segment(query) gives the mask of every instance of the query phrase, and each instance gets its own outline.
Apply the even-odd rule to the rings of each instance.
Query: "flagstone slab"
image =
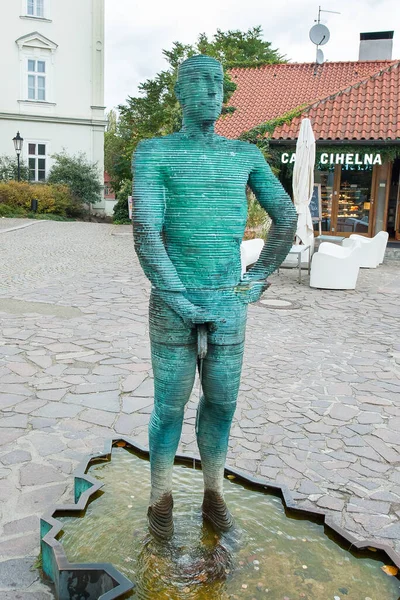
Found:
[[[28,414],[40,408],[47,404],[46,400],[42,400],[29,398],[22,401],[15,405],[14,404],[13,411],[16,412],[26,414]]]
[[[39,577],[38,572],[32,568],[32,560],[29,558],[20,558],[18,559],[13,559],[6,561],[0,563],[0,588],[4,590],[15,590],[17,585],[26,588],[30,587]],[[19,597],[16,595],[15,600]]]
[[[0,460],[3,465],[12,465],[21,463],[26,462],[31,460],[31,453],[24,450],[14,450],[1,457],[0,456]]]
[[[28,424],[28,417],[23,414],[19,414],[3,418],[0,418],[0,428],[19,428],[26,429]]]
[[[55,468],[49,465],[37,464],[32,462],[20,468],[19,475],[19,479],[21,486],[43,485],[49,483],[56,483],[65,480],[65,477]]]
[[[149,415],[142,414],[138,413],[136,414],[134,413],[129,415],[121,415],[117,420],[115,424],[114,428],[116,432],[125,435],[130,435],[135,428],[142,426],[140,425],[148,424],[149,420]]]
[[[42,368],[46,368],[51,366],[52,364],[52,360],[50,356],[44,355],[43,356],[39,355],[35,355],[32,353],[28,353],[28,356],[29,360],[37,365]]]
[[[107,427],[111,427],[115,420],[115,414],[113,413],[95,409],[86,409],[80,414],[79,418],[83,421],[87,421],[87,422]]]
[[[114,391],[119,389],[118,381],[91,383],[87,382],[83,379],[82,383],[75,386],[73,390],[73,394],[91,394],[110,391]]]
[[[82,410],[82,406],[77,406],[73,404],[69,404],[62,402],[48,402],[46,405],[32,412],[33,416],[56,418],[74,417],[78,415]]]
[[[17,537],[9,539],[6,541],[0,541],[0,558],[7,557],[18,557],[23,556],[30,555],[37,551],[38,543],[38,537],[37,532],[33,533],[29,533],[21,537]],[[17,600],[17,599],[14,595],[14,599]]]
[[[50,506],[57,503],[66,490],[67,484],[65,483],[59,484],[48,485],[32,491],[22,491],[18,497],[16,507],[19,515],[22,516],[32,515],[34,513],[40,515],[43,511],[43,506]],[[37,545],[37,532],[35,532],[36,540]]]
[[[0,446],[6,446],[11,443],[14,442],[20,437],[24,435],[24,430],[19,429],[7,428],[6,428],[1,430],[0,441]]]
[[[41,430],[51,428],[58,426],[58,420],[53,418],[35,417],[31,417],[30,420],[30,424],[32,427],[32,429],[36,429]]]
[[[132,392],[136,390],[140,385],[147,377],[147,371],[142,371],[144,372],[133,373],[126,378],[122,383],[122,391],[126,393],[127,392]]]
[[[127,413],[131,413],[141,411],[145,408],[151,407],[152,409],[153,403],[153,398],[149,397],[128,396],[124,396],[122,400],[122,412]]]
[[[54,401],[56,402],[60,400],[64,397],[68,390],[68,388],[55,388],[57,389],[38,390],[36,391],[36,395],[38,399],[48,401]]]
[[[5,536],[11,536],[17,534],[25,533],[34,531],[36,532],[39,526],[39,519],[36,515],[32,515],[24,518],[11,521],[4,524],[3,528],[3,532]],[[0,579],[1,582],[1,576]]]
[[[119,390],[111,390],[110,391],[104,392],[85,394],[69,394],[64,398],[64,402],[83,407],[93,408],[111,412],[118,412],[120,408]]]
[[[350,406],[340,403],[335,403],[329,413],[329,416],[333,419],[344,421],[352,421],[360,412],[358,408]]]
[[[153,397],[154,395],[154,381],[152,378],[148,377],[134,390],[135,392],[135,396],[142,397]]]
[[[34,375],[38,372],[38,368],[26,362],[7,362],[7,368],[19,375],[25,377],[29,377]]]

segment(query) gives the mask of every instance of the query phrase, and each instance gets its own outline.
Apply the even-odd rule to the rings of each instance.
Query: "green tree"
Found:
[[[114,223],[119,224],[128,224],[132,222],[129,218],[128,196],[132,195],[132,180],[127,178],[122,184],[119,191],[116,196],[118,201],[114,207],[113,212],[113,217]]]
[[[51,157],[55,160],[48,177],[48,183],[54,183],[65,184],[69,186],[73,197],[76,202],[82,204],[91,204],[99,202],[101,198],[102,183],[101,183],[97,165],[89,162],[83,153],[74,156],[70,156],[64,152],[55,154]]]
[[[195,54],[206,54],[220,60],[225,68],[248,65],[259,65],[271,63],[284,62],[284,58],[277,49],[272,49],[270,42],[262,40],[262,27],[254,27],[245,32],[231,30],[224,32],[220,30],[210,39],[204,34],[200,34],[195,45],[185,45],[179,42],[174,43],[171,50],[162,50],[168,64],[167,69],[159,73],[152,79],[148,79],[139,86],[139,95],[127,99],[126,103],[118,107],[120,115],[113,134],[106,134],[107,170],[111,177],[115,189],[119,189],[123,181],[131,178],[131,161],[132,153],[140,141],[147,138],[166,135],[178,130],[181,125],[181,110],[174,93],[178,67],[183,60]],[[227,105],[237,86],[225,71],[224,86],[224,102],[223,113],[233,112],[235,108]]]
[[[111,185],[114,190],[118,190],[123,180],[131,177],[129,165],[128,166],[124,157],[124,149],[125,141],[118,131],[118,118],[116,110],[110,110],[107,114],[108,125],[107,125],[104,138],[104,167],[106,172],[110,175],[111,181]]]
[[[285,57],[276,49],[271,49],[271,43],[262,39],[262,30],[261,26],[250,28],[246,33],[238,30],[224,32],[218,29],[218,31],[210,41],[205,34],[200,34],[197,43],[197,49],[199,53],[208,55],[217,59],[227,68],[231,68],[235,66],[241,66],[267,64],[285,62]]]
[[[118,118],[117,113],[115,109],[111,109],[106,115],[107,121],[106,132],[113,132],[115,133],[117,129],[117,124]]]
[[[10,157],[5,155],[0,157],[0,181],[18,180],[18,163],[16,157]],[[20,181],[28,181],[29,177],[29,170],[27,165],[21,161],[20,164]]]

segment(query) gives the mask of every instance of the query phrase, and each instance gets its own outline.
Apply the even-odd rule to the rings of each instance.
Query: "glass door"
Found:
[[[386,229],[389,234],[389,238],[400,240],[400,159],[396,159],[393,164],[390,186],[388,204]]]
[[[348,165],[340,167],[340,183],[338,194],[334,197],[338,199],[335,207],[336,219],[336,224],[335,231],[338,235],[356,233],[360,234],[371,235],[371,220],[373,200],[371,199],[372,181],[373,172],[372,167],[360,169],[356,167]]]

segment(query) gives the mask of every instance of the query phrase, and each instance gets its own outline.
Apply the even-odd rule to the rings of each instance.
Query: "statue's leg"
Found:
[[[154,375],[154,406],[149,425],[149,438],[151,473],[151,496],[148,514],[149,520],[149,527],[153,534],[161,538],[170,538],[173,532],[172,510],[173,506],[172,495],[172,469],[181,434],[185,406],[190,396],[194,381],[196,369],[196,357],[197,349],[195,344],[181,345],[163,344],[151,340],[152,363]]]
[[[244,343],[223,346],[210,344],[203,366],[203,396],[198,407],[198,427],[197,440],[201,457],[205,489],[203,507],[203,516],[213,524],[218,530],[225,531],[231,527],[233,521],[223,499],[223,476],[231,424],[235,410],[240,380],[244,347]]]

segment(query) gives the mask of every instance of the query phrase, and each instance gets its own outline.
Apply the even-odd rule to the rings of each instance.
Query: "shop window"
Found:
[[[368,234],[369,229],[371,202],[372,167],[368,168],[359,169],[349,166],[342,166],[338,204],[337,223],[337,232]]]
[[[320,170],[315,173],[315,183],[319,183],[321,186],[321,206],[322,216],[321,228],[323,232],[331,232],[332,216],[333,195],[334,183],[334,168],[327,170]],[[314,229],[318,231],[319,223],[314,224]]]
[[[46,177],[46,144],[40,143],[28,143],[28,155],[29,177],[29,181],[45,181]]]
[[[400,241],[400,167],[400,159],[396,159],[393,164],[392,176],[390,185],[388,206],[387,219],[387,230],[390,237]]]

